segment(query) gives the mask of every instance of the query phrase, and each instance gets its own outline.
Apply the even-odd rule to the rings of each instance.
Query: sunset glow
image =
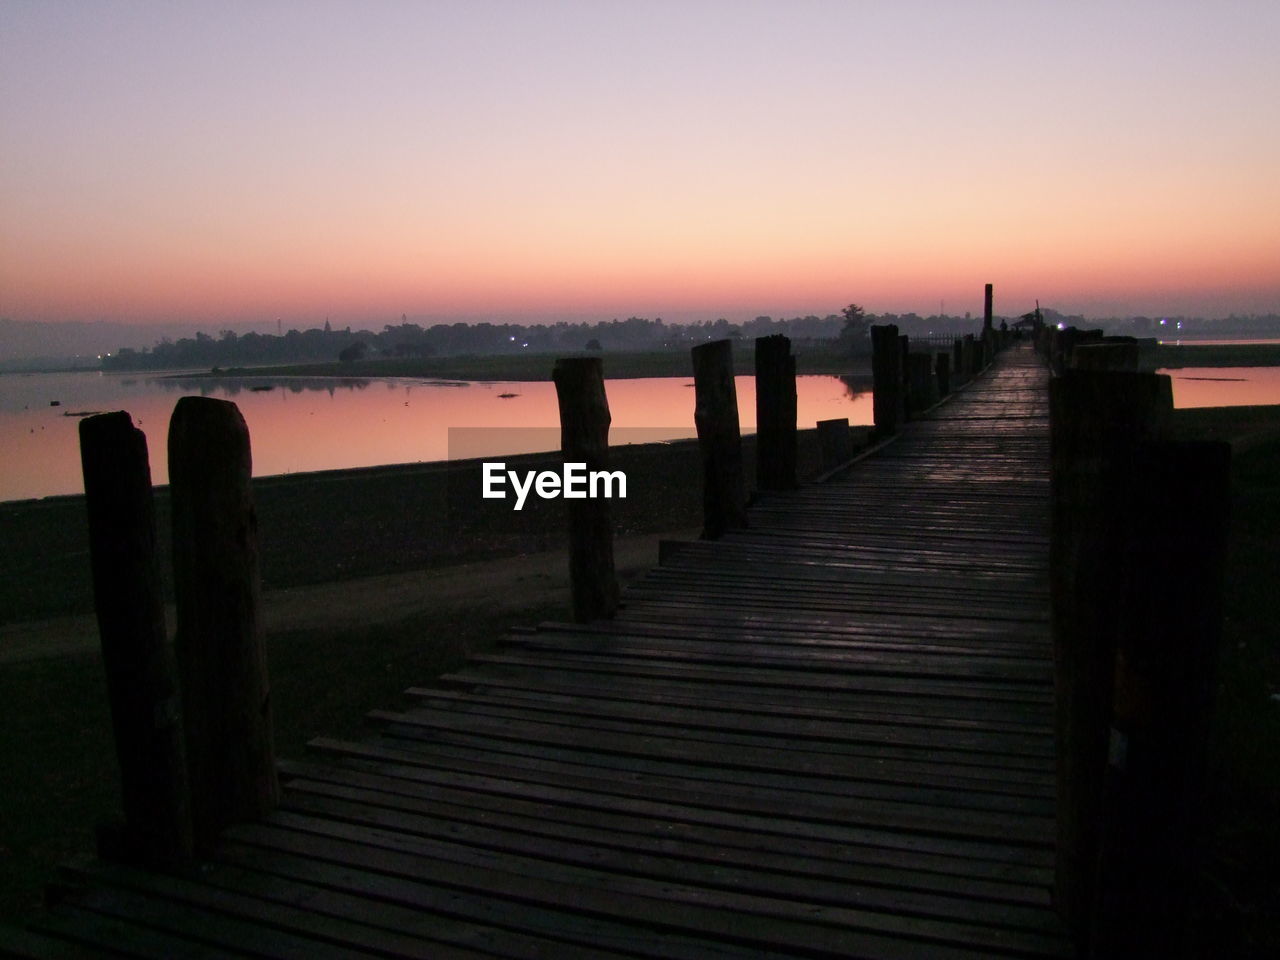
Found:
[[[0,315],[16,320],[155,320],[383,323],[397,318],[663,316],[670,320],[834,312],[853,299],[871,311],[980,312],[983,282],[997,284],[997,311],[1014,314],[1041,303],[1090,315],[1280,311],[1280,124],[1275,123],[1280,7],[1273,3],[777,2],[493,2],[248,4],[3,3],[0,18]]]

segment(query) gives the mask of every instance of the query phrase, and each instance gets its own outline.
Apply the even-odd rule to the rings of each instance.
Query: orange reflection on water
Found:
[[[1188,408],[1280,404],[1280,367],[1216,367],[1212,368],[1184,368],[1162,369],[1156,372],[1171,376],[1174,404],[1175,408]]]
[[[126,409],[147,436],[153,483],[167,483],[167,428],[174,404],[181,395],[197,394],[235,401],[250,428],[254,476],[444,460],[450,457],[450,428],[489,428],[509,442],[512,432],[544,427],[544,439],[529,446],[530,436],[519,437],[522,447],[453,452],[458,457],[557,449],[559,417],[554,385],[549,382],[443,383],[404,379],[358,380],[117,378],[90,374],[39,381],[28,397],[0,408],[0,447],[7,453],[0,474],[0,501],[82,492],[78,440],[78,418],[64,413]],[[693,436],[694,389],[684,377],[606,381],[606,391],[612,415],[612,443],[643,442]],[[798,425],[811,428],[817,420],[844,416],[857,425],[872,422],[871,392],[856,394],[836,377],[798,377]],[[755,430],[754,377],[736,378],[742,430]],[[61,405],[50,408],[49,394],[56,389]]]

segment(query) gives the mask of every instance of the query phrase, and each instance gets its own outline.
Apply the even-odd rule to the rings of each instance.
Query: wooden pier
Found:
[[[0,949],[0,956],[273,957],[731,958],[746,957],[984,958],[1072,956],[1072,949],[1049,902],[1054,876],[1055,790],[1049,590],[1048,373],[1028,348],[1005,351],[985,373],[828,482],[765,495],[750,509],[748,529],[681,546],[626,594],[614,620],[546,625],[513,634],[499,652],[474,658],[436,687],[411,689],[408,707],[372,713],[381,729],[364,742],[316,741],[311,758],[280,762],[280,806],[262,822],[229,827],[213,857],[175,876],[95,860],[69,872],[57,903]]]

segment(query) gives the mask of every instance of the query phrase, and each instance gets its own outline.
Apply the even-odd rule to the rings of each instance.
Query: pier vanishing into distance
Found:
[[[891,957],[1061,956],[1070,953],[1049,903],[1053,877],[1054,777],[1048,570],[1049,477],[1047,372],[1028,349],[1004,355],[985,375],[828,482],[765,497],[749,512],[749,529],[685,545],[630,590],[615,619],[514,633],[500,652],[475,658],[436,688],[413,688],[407,709],[375,711],[383,732],[363,743],[316,740],[313,758],[282,762],[280,806],[260,823],[230,827],[207,867],[181,877],[98,861],[72,874],[58,906],[38,922],[52,955],[68,940],[138,956],[178,957],[208,948],[266,956],[748,957],[792,954]]]
[[[948,396],[818,483],[763,495],[717,539],[670,545],[661,564],[626,591],[614,617],[514,630],[496,652],[475,656],[435,685],[410,688],[407,705],[372,712],[379,730],[363,741],[317,738],[308,758],[278,761],[278,798],[267,787],[261,813],[225,827],[200,857],[156,870],[107,855],[68,868],[46,911],[10,938],[0,956],[295,957],[727,958],[758,957],[974,958],[1074,956],[1073,945],[1053,904],[1057,809],[1053,644],[1050,613],[1050,370],[1022,341]]]

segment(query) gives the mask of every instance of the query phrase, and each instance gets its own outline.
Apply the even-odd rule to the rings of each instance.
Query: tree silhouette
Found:
[[[855,303],[851,303],[842,310],[844,322],[839,339],[845,353],[853,355],[869,352],[868,332],[870,325],[870,319],[863,308]]]

